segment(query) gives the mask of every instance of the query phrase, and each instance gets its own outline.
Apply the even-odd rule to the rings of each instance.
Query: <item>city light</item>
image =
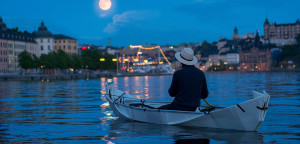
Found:
[[[117,61],[117,59],[115,58],[113,59],[111,60],[113,61]]]
[[[143,54],[141,53],[143,52],[138,52],[139,55]]]
[[[227,63],[229,62],[224,62],[225,65],[229,64]]]
[[[159,62],[159,64],[163,64],[163,62]]]
[[[100,62],[101,60],[102,62],[106,60],[104,58],[100,58]]]
[[[141,48],[143,46],[139,45],[130,45],[130,48]]]
[[[148,63],[148,60],[144,60],[144,63]]]
[[[134,62],[138,62],[139,60],[138,59],[134,59]]]
[[[124,59],[124,61],[128,61],[128,59]]]

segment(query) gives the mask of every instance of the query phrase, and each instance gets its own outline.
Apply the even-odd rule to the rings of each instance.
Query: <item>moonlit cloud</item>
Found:
[[[150,18],[148,17],[150,16],[148,12],[146,11],[130,10],[132,11],[128,11],[121,13],[123,14],[117,14],[113,16],[113,22],[108,24],[104,29],[104,32],[109,33],[114,33],[116,32],[121,28],[129,24],[131,24],[138,23],[142,21],[145,21]]]

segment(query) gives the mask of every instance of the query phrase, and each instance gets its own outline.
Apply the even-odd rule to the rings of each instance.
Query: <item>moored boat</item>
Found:
[[[265,92],[260,93],[253,90],[253,99],[228,107],[217,107],[203,106],[194,112],[195,111],[187,111],[167,110],[159,109],[160,106],[167,104],[166,102],[150,102],[143,100],[137,98],[131,95],[119,90],[112,85],[114,84],[107,84],[105,89],[106,93],[106,97],[108,102],[114,113],[117,117],[122,118],[143,122],[159,124],[174,125],[188,126],[199,127],[205,127],[227,129],[231,129],[247,131],[257,131],[261,124],[264,120],[270,97],[270,95]]]

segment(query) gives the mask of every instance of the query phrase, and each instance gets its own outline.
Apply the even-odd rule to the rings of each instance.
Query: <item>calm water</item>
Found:
[[[115,117],[111,110],[107,105],[104,95],[105,79],[61,81],[43,82],[0,82],[0,143],[26,142],[35,143],[106,143],[110,144],[117,143],[226,143],[300,143],[300,73],[206,73],[210,95],[208,99],[212,105],[229,106],[252,98],[251,91],[254,90],[260,91],[267,90],[271,98],[265,121],[257,132],[246,132],[214,129],[172,126],[159,125],[128,121],[124,121]],[[171,76],[147,76],[143,77],[130,77],[114,78],[114,85],[120,89],[137,97],[143,99],[150,101],[170,101],[172,100],[168,95],[167,91],[171,82]]]

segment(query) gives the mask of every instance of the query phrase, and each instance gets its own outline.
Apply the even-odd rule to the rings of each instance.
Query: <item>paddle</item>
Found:
[[[210,108],[226,108],[224,107],[212,106],[206,99],[203,99],[208,105]]]
[[[211,105],[206,99],[203,99],[210,107]]]

